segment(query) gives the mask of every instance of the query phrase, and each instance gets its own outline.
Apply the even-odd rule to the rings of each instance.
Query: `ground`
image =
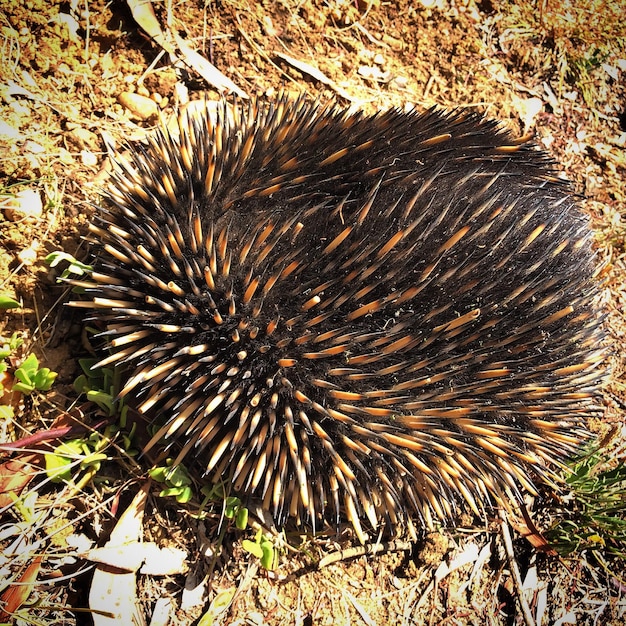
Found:
[[[80,313],[65,307],[70,289],[57,281],[61,269],[44,262],[47,255],[59,250],[85,260],[87,225],[108,171],[107,146],[139,138],[175,109],[201,96],[217,98],[222,88],[184,48],[197,51],[233,83],[225,89],[270,96],[283,91],[337,101],[369,112],[392,106],[467,108],[496,118],[518,135],[532,134],[573,183],[594,229],[606,287],[604,307],[611,346],[611,378],[606,387],[606,417],[597,429],[617,468],[623,466],[626,332],[626,162],[626,43],[620,0],[509,2],[502,0],[308,0],[193,2],[160,2],[8,0],[0,10],[0,204],[0,294],[19,304],[0,316],[0,334],[6,339],[16,332],[25,342],[8,357],[9,370],[34,351],[42,366],[59,373],[50,391],[2,401],[14,405],[13,419],[2,418],[2,442],[21,441],[19,454],[5,448],[0,472],[3,558],[0,562],[0,598],[6,603],[21,590],[18,623],[88,624],[87,599],[93,567],[80,540],[104,546],[124,510],[141,526],[140,539],[186,552],[185,565],[169,574],[130,574],[145,620],[161,608],[172,624],[188,624],[204,615],[204,624],[524,624],[518,598],[524,595],[536,624],[622,624],[626,614],[624,560],[595,560],[583,549],[565,561],[523,537],[525,524],[513,523],[513,551],[506,550],[498,517],[431,534],[416,533],[418,540],[387,545],[377,556],[340,553],[352,545],[349,531],[317,537],[295,535],[271,540],[279,556],[276,568],[268,572],[240,540],[254,540],[254,531],[220,533],[220,515],[197,516],[194,507],[158,497],[159,488],[153,486],[145,503],[130,503],[146,480],[145,467],[132,461],[119,433],[103,464],[79,484],[49,483],[41,469],[41,442],[48,438],[53,447],[76,433],[74,419],[101,430],[106,417],[74,389],[82,359],[91,353]],[[105,586],[123,580],[105,555]],[[8,493],[36,494],[18,510]],[[522,572],[523,591],[512,575],[516,567]],[[337,561],[325,566],[322,557],[338,553]],[[35,585],[11,585],[16,580],[27,583],[29,574]]]

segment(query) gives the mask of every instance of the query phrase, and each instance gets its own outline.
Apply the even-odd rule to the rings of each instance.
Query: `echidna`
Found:
[[[361,521],[392,526],[413,515],[425,522],[452,517],[463,501],[477,513],[486,506],[515,502],[553,474],[550,469],[579,444],[586,418],[599,412],[598,392],[603,376],[602,325],[596,301],[599,289],[589,226],[547,155],[478,115],[459,111],[352,113],[339,107],[280,97],[273,103],[258,99],[180,115],[176,132],[162,130],[118,157],[105,203],[91,226],[96,254],[91,281],[82,283],[93,299],[78,304],[93,309],[111,353],[99,363],[122,365],[129,374],[120,395],[136,397],[138,409],[163,425],[153,439],[177,450],[176,462],[193,459],[212,482],[224,481],[242,496],[259,499],[280,525],[291,515],[307,525],[345,515],[362,537]]]

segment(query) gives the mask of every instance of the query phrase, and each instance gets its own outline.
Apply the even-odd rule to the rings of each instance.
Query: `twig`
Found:
[[[274,54],[279,58],[294,67],[298,70],[312,77],[313,79],[318,81],[334,90],[339,96],[350,102],[354,102],[354,98],[317,68],[286,54],[276,51]]]
[[[391,542],[377,543],[364,546],[359,546],[352,548],[335,552],[323,557],[318,564],[318,568],[320,569],[334,563],[352,558],[369,554],[376,554],[384,552],[388,552],[411,551],[414,547],[414,543],[403,541],[393,541]]]
[[[150,37],[157,44],[174,58],[180,60],[188,67],[196,71],[206,81],[220,91],[232,92],[243,98],[248,98],[247,94],[199,53],[194,50],[176,33],[170,29],[171,13],[168,17],[167,29],[164,33],[152,9],[151,0],[126,0],[135,21]]]
[[[511,573],[517,592],[517,596],[522,612],[526,626],[536,626],[534,619],[531,612],[530,607],[523,593],[523,586],[519,570],[515,558],[513,546],[508,522],[505,511],[501,509],[500,511],[502,536],[504,545],[508,560]]]

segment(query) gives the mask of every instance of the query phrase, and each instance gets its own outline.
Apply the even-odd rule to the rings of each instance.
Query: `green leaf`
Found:
[[[21,304],[9,296],[5,294],[0,294],[0,309],[6,309],[19,308]]]
[[[46,471],[48,477],[54,482],[70,481],[72,477],[71,472],[72,466],[77,457],[81,456],[82,446],[80,440],[76,440],[67,442],[61,444],[55,448],[54,453],[45,455]]]
[[[54,381],[58,375],[56,372],[51,372],[50,368],[43,368],[36,372],[34,379],[34,383],[37,390],[42,391],[48,391],[51,387]]]
[[[249,514],[248,508],[244,507],[240,507],[237,513],[235,524],[237,529],[241,530],[245,530],[247,526]]]
[[[193,498],[193,492],[190,486],[186,486],[180,489],[180,493],[176,497],[177,501],[181,504],[186,504]]]
[[[30,395],[35,389],[35,385],[28,383],[23,383],[15,383],[12,388],[13,390],[21,393],[24,395]]]
[[[229,496],[225,502],[225,518],[232,519],[235,515],[240,506],[241,502],[240,499],[234,496]]]
[[[167,482],[172,485],[176,487],[181,487],[185,486],[190,485],[192,481],[184,467],[178,464],[177,466],[170,468],[167,474]]]
[[[256,557],[260,559],[262,558],[264,553],[262,547],[257,543],[246,539],[242,541],[242,546],[244,550]]]
[[[0,405],[0,419],[10,419],[14,417],[14,408],[8,405]]]
[[[113,415],[115,408],[115,402],[113,397],[109,394],[103,391],[97,390],[89,390],[86,395],[88,400],[95,403],[102,409],[110,415]]]
[[[51,267],[55,267],[63,261],[67,262],[68,266],[61,274],[61,278],[67,278],[72,274],[80,276],[93,271],[93,266],[80,262],[71,255],[63,251],[56,251],[49,254],[45,257],[45,262],[49,264]]]
[[[267,570],[272,571],[276,566],[277,558],[277,554],[275,549],[272,543],[266,540],[261,542],[262,557],[261,558],[261,565]]]
[[[121,428],[126,428],[127,424],[127,416],[129,408],[127,405],[123,404],[124,400],[123,398],[120,400],[121,408],[119,415],[119,423]],[[131,428],[131,436],[133,435],[136,428],[136,422],[134,422]]]
[[[207,486],[209,496],[212,500],[217,501],[224,499],[225,496],[223,484],[221,483],[217,483],[211,486]]]
[[[108,455],[104,453],[97,452],[93,452],[93,453],[86,455],[84,459],[81,461],[80,468],[85,469],[89,467],[95,467],[96,471],[100,469],[101,462],[108,459]]]
[[[92,369],[93,366],[97,364],[98,360],[94,358],[84,358],[79,360],[79,364],[81,368],[87,377],[92,378],[95,372]]]
[[[23,362],[19,368],[15,372],[15,377],[21,382],[27,384],[32,384],[35,375],[38,369],[39,362],[35,354],[30,354]]]
[[[169,469],[164,467],[160,466],[149,470],[148,474],[151,478],[157,482],[162,483],[166,482],[166,476]]]
[[[170,487],[162,490],[159,494],[160,497],[167,497],[172,496],[178,499],[183,493],[185,488],[177,487]]]
[[[73,387],[76,393],[80,394],[90,390],[87,378],[83,373],[74,380]]]

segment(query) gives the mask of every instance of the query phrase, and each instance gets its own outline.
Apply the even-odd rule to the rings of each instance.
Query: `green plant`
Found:
[[[52,371],[48,368],[39,368],[39,361],[35,354],[31,353],[23,362],[19,368],[15,370],[14,375],[19,382],[13,385],[13,390],[21,392],[24,395],[29,395],[34,391],[48,391],[51,387],[58,374]]]
[[[155,481],[166,485],[159,495],[163,497],[172,496],[180,503],[187,503],[192,497],[192,481],[185,466],[180,464],[174,466],[173,459],[168,458],[165,464],[154,468],[148,473]],[[222,504],[222,521],[226,520],[233,521],[238,530],[243,531],[248,527],[249,511],[243,504],[239,497],[226,495],[223,484],[204,485],[200,491],[205,497],[200,506],[201,513],[210,502]],[[278,562],[279,552],[270,538],[259,529],[256,534],[254,540],[242,539],[242,549],[258,558],[265,569],[272,570],[276,568]],[[216,545],[221,546],[229,525],[221,523],[219,535],[216,540]]]
[[[205,497],[200,507],[201,512],[211,502],[218,503],[222,503],[223,517],[229,520],[235,520],[235,527],[240,530],[245,530],[247,526],[249,514],[248,510],[237,496],[229,496],[225,495],[224,485],[220,483],[211,485],[205,485],[201,488],[201,492]]]
[[[17,333],[13,333],[10,339],[0,338],[1,345],[0,348],[0,359],[4,359],[12,355],[23,343],[23,339],[21,339]]]
[[[100,469],[102,461],[107,460],[109,456],[103,451],[110,443],[110,437],[93,431],[88,437],[75,439],[59,444],[52,453],[46,454],[45,459],[47,476],[54,482],[61,482],[74,483],[81,486],[89,482]],[[85,472],[84,476],[80,477],[80,472]]]
[[[0,399],[4,397],[7,392],[10,392],[11,388],[7,389],[5,385],[11,378],[8,373],[9,369],[9,364],[6,360],[22,345],[23,341],[15,332],[10,339],[0,338]],[[0,418],[9,419],[14,416],[14,412],[13,408],[10,404],[2,403],[0,406]]]
[[[240,530],[244,530],[247,528],[249,513],[247,507],[244,507],[240,499],[235,496],[230,496],[225,499],[224,506],[224,516],[228,519],[233,520],[234,518],[236,528]]]
[[[31,353],[22,361],[20,365],[11,372],[13,361],[19,361],[16,353],[23,344],[23,340],[16,332],[8,339],[0,337],[0,399],[7,396],[11,399],[11,393],[19,393],[26,397],[35,391],[44,392],[50,389],[58,374],[47,368],[40,368],[38,359],[35,354]],[[11,418],[15,415],[12,403],[0,403],[0,418]]]
[[[71,277],[82,276],[90,273],[94,270],[92,266],[81,262],[71,255],[63,251],[56,251],[49,254],[45,257],[45,262],[49,264],[53,268],[63,261],[66,261],[69,265],[61,272],[60,279],[63,280]]]
[[[572,472],[566,479],[572,490],[571,512],[568,519],[558,520],[546,534],[552,546],[562,555],[567,555],[585,550],[593,551],[601,560],[603,554],[626,559],[626,465],[620,461],[616,467],[607,467],[609,459],[597,450],[572,464]]]
[[[19,302],[18,302],[10,296],[6,294],[0,294],[0,310],[7,309],[16,308],[20,306]]]
[[[242,548],[259,559],[262,566],[267,570],[271,571],[275,569],[278,563],[279,552],[272,540],[259,529],[256,534],[254,541],[244,539],[242,542]]]
[[[137,451],[131,446],[136,426],[134,424],[129,432],[125,432],[128,408],[123,401],[117,399],[117,390],[119,386],[118,373],[114,369],[94,367],[97,362],[93,359],[79,359],[83,374],[79,375],[74,382],[74,387],[77,393],[86,395],[88,399],[96,404],[110,417],[118,416],[118,422],[106,424],[103,432],[92,432],[88,436],[63,442],[45,457],[47,475],[54,482],[65,482],[75,484],[77,491],[94,478],[99,471],[103,461],[110,458],[105,450],[115,439],[121,439],[121,446],[128,457],[136,456]]]
[[[193,496],[192,484],[192,480],[186,468],[182,464],[173,465],[173,459],[167,458],[165,466],[158,466],[150,470],[149,474],[156,482],[163,483],[166,487],[158,494],[162,497],[174,496],[178,502],[184,504],[190,501]]]
[[[73,385],[76,392],[85,394],[88,400],[95,403],[109,416],[119,415],[121,428],[126,428],[128,408],[123,399],[118,399],[118,393],[120,386],[120,375],[119,370],[105,367],[97,367],[98,360],[90,358],[79,359],[79,364],[83,373],[76,378]]]
[[[224,516],[228,519],[234,519],[236,528],[240,530],[246,530],[248,523],[249,513],[248,508],[244,506],[239,498],[235,496],[226,497]]]
[[[239,497],[225,495],[224,484],[205,485],[201,490],[205,497],[200,509],[205,507],[208,502],[222,502],[222,520],[234,520],[236,529],[243,531],[248,527],[249,511],[243,504]],[[254,540],[242,539],[242,545],[243,549],[259,559],[262,566],[267,570],[274,570],[278,562],[279,552],[270,538],[260,528],[256,534]],[[227,524],[221,524],[221,530],[216,544],[221,545],[227,529]]]
[[[136,430],[136,423],[132,423],[130,430],[127,430],[128,407],[123,399],[117,398],[120,385],[120,374],[118,369],[102,367],[97,367],[98,360],[90,358],[79,359],[79,364],[83,372],[75,380],[73,385],[76,393],[85,395],[89,401],[94,403],[109,417],[117,417],[116,423],[107,425],[102,436],[112,440],[116,438],[121,440],[121,447],[127,456],[132,457],[137,456],[138,452],[132,445]]]

